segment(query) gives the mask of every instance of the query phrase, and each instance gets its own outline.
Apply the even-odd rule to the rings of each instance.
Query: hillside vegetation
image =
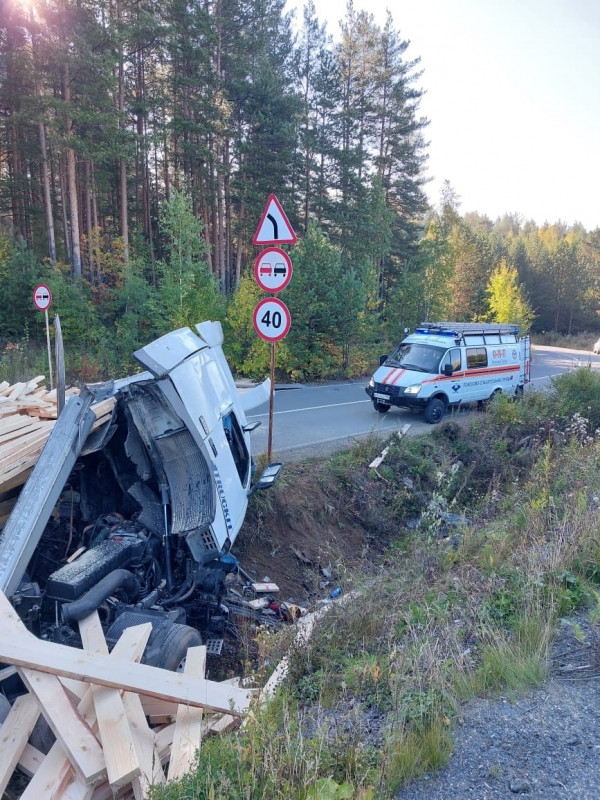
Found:
[[[258,561],[261,548],[271,550],[273,569],[291,547],[310,558],[318,543],[343,591],[341,599],[329,604],[307,645],[290,647],[295,629],[248,639],[246,671],[262,685],[284,654],[291,656],[289,674],[272,701],[259,707],[249,724],[232,734],[202,743],[197,770],[179,782],[154,793],[155,800],[198,798],[214,800],[325,800],[390,798],[412,778],[442,766],[452,753],[453,729],[463,703],[473,696],[517,695],[547,678],[549,646],[559,618],[585,606],[593,623],[600,619],[600,489],[598,485],[600,462],[600,377],[589,368],[557,377],[553,394],[530,392],[519,403],[500,398],[464,425],[449,418],[426,437],[391,438],[386,458],[376,469],[368,466],[382,448],[381,440],[368,441],[323,463],[306,463],[290,467],[270,497],[256,498],[244,535]],[[296,588],[312,589],[303,575]]]

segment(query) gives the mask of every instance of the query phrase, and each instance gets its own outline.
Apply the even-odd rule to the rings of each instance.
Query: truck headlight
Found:
[[[419,393],[422,387],[421,384],[416,384],[405,388],[404,392],[405,394],[416,395]]]
[[[375,384],[374,380],[372,379],[370,379],[369,384],[368,384],[370,388],[374,388]]]

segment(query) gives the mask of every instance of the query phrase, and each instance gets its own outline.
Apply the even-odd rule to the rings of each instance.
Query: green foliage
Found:
[[[389,745],[388,765],[386,771],[386,787],[392,796],[404,785],[428,772],[435,772],[447,763],[453,750],[453,746],[451,734],[443,719],[438,719],[430,726],[419,732],[408,730],[394,736]]]
[[[2,301],[0,312],[0,340],[19,340],[23,338],[26,330],[32,331],[36,330],[43,334],[44,326],[44,315],[34,309],[32,300],[34,289],[40,275],[33,253],[27,249],[23,240],[19,238],[13,241],[4,235],[0,235],[0,294]]]
[[[102,339],[102,326],[98,316],[98,309],[94,302],[90,285],[84,280],[75,280],[71,277],[69,268],[64,265],[58,265],[57,269],[47,273],[44,278],[44,282],[48,284],[52,292],[53,301],[51,309],[52,315],[59,315],[63,337],[66,343],[78,343],[82,353],[89,351],[95,352],[97,345]]]
[[[529,304],[523,295],[522,289],[518,284],[518,273],[516,268],[508,265],[504,258],[490,275],[487,290],[490,316],[491,322],[510,323],[518,326],[522,334],[528,334],[535,316]]]
[[[315,224],[311,224],[305,236],[293,250],[294,273],[292,281],[282,293],[282,298],[291,311],[292,325],[286,340],[287,348],[287,370],[291,376],[301,379],[314,378],[324,374],[330,374],[336,369],[343,370],[348,363],[348,351],[352,342],[359,337],[364,316],[365,293],[363,284],[353,271],[343,271],[340,254]]]
[[[115,323],[114,358],[112,366],[113,371],[118,375],[131,371],[131,353],[145,345],[155,337],[165,332],[159,326],[162,315],[159,310],[160,304],[158,293],[144,278],[142,265],[131,260],[125,267],[122,282],[114,291],[113,308]]]
[[[355,797],[353,785],[346,780],[340,785],[330,777],[318,779],[316,783],[309,787],[305,800],[351,800]]]
[[[552,378],[552,384],[557,396],[557,412],[565,417],[572,417],[577,412],[588,420],[592,431],[600,427],[600,374],[589,366],[578,368],[572,371],[564,372]]]
[[[241,277],[238,286],[228,304],[224,328],[225,332],[224,347],[230,364],[233,370],[242,375],[261,380],[269,374],[270,364],[270,345],[256,334],[253,324],[253,315],[255,307],[263,295],[252,274],[248,272]],[[281,354],[282,344],[278,343],[277,347],[279,360],[283,358]]]
[[[162,226],[167,242],[168,262],[158,265],[161,273],[160,292],[160,312],[167,329],[189,326],[201,321],[222,318],[224,313],[224,304],[215,279],[209,270],[206,261],[207,246],[202,234],[203,227],[201,222],[193,213],[191,199],[182,192],[173,191],[163,210]]]
[[[579,609],[588,603],[591,599],[592,595],[589,589],[581,578],[573,573],[569,570],[564,570],[557,575],[553,576],[549,576],[549,581],[554,583],[556,588],[558,589],[556,601],[557,605],[557,612],[560,616],[569,614]]]

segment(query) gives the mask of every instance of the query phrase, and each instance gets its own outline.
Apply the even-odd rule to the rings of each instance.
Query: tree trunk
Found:
[[[45,126],[43,122],[39,122],[39,128],[40,150],[41,151],[44,197],[48,243],[49,258],[52,268],[56,268],[56,246],[51,194],[50,173],[48,165],[45,131]]]
[[[43,189],[48,243],[49,260],[52,268],[56,268],[56,247],[51,195],[50,174],[48,165],[45,126],[44,121],[40,120],[38,127],[42,172]],[[34,20],[33,9],[30,7],[30,28],[35,97],[41,101],[42,94],[36,55],[37,55],[36,41],[34,29]]]
[[[123,258],[126,263],[129,259],[129,240],[128,217],[127,190],[127,177],[126,160],[122,156],[119,160],[119,184],[120,206],[120,225],[123,250]],[[118,56],[118,104],[119,126],[122,130],[124,124],[125,96],[123,52],[122,45],[120,42]],[[122,17],[121,3],[117,1],[117,19],[118,29],[120,32]]]
[[[77,189],[75,152],[68,144],[66,149],[67,167],[67,174],[71,231],[71,246],[73,275],[76,280],[80,280],[82,272],[80,242],[79,215]],[[71,100],[70,81],[68,66],[64,69],[63,80],[63,97],[67,111],[65,118],[65,136],[67,143],[72,139],[72,130],[73,124],[68,111]]]

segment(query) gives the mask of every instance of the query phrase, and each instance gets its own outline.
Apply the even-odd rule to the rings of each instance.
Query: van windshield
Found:
[[[446,351],[445,348],[422,344],[406,343],[400,343],[389,356],[385,362],[385,366],[400,367],[417,371],[434,374],[439,374],[439,366],[442,358]]]

